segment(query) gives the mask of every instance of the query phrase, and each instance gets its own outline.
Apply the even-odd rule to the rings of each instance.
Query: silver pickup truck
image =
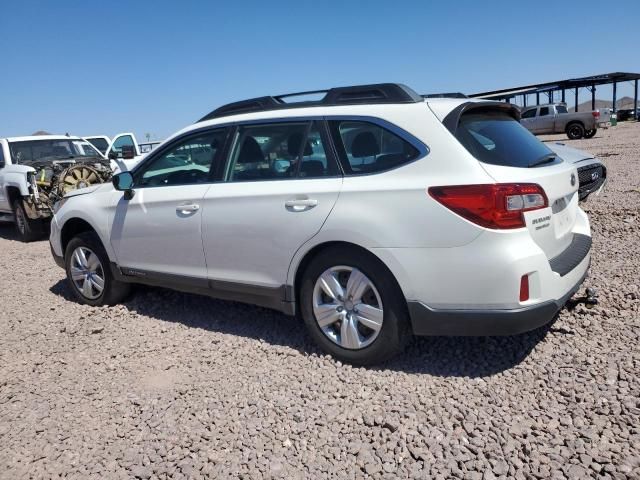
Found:
[[[569,113],[565,103],[556,103],[544,105],[526,107],[521,110],[521,124],[534,134],[566,133],[569,139],[590,138],[594,136],[598,128],[600,121],[600,113],[597,111]]]

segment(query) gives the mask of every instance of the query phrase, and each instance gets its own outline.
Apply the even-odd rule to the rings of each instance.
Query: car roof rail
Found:
[[[421,96],[424,98],[458,98],[460,99],[469,98],[468,96],[460,92],[449,92],[445,93],[441,93],[425,94]]]
[[[201,118],[198,122],[231,115],[281,109],[309,107],[314,106],[360,105],[369,104],[403,104],[424,102],[423,97],[410,88],[402,84],[393,83],[376,84],[340,87],[323,90],[318,90],[259,97],[226,104],[218,108]],[[284,101],[288,98],[313,95],[324,94],[320,100],[291,101]]]

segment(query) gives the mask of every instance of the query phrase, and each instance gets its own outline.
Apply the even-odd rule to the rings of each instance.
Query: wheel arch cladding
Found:
[[[386,263],[375,254],[369,250],[359,245],[353,243],[342,241],[329,241],[316,245],[307,252],[300,261],[297,266],[294,278],[294,283],[293,287],[297,309],[299,308],[300,294],[300,288],[303,275],[310,263],[316,256],[325,251],[335,248],[350,249],[357,250],[368,256],[382,267],[393,281],[399,293],[401,294],[406,305],[406,299],[397,279]]]
[[[61,243],[63,255],[66,250],[68,243],[76,236],[81,233],[88,232],[93,232],[97,234],[96,230],[86,221],[80,218],[72,218],[67,221],[62,228],[61,233]]]

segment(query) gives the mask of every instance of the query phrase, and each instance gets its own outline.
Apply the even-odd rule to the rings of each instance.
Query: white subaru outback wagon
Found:
[[[302,317],[313,339],[334,357],[357,364],[380,362],[401,350],[408,335],[506,335],[527,331],[548,323],[582,283],[589,268],[591,240],[588,218],[578,205],[577,171],[520,125],[518,109],[510,104],[457,98],[425,98],[401,84],[377,84],[305,93],[321,99],[295,102],[292,95],[256,98],[223,106],[168,139],[131,171],[117,174],[111,183],[73,191],[56,205],[50,240],[53,257],[65,269],[72,290],[80,301],[94,306],[123,301],[132,283],[150,284],[264,306]]]

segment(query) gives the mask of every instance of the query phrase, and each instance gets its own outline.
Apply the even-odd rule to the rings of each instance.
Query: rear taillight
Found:
[[[598,111],[593,111],[592,114],[594,118],[599,118],[600,116],[600,112]]]
[[[494,229],[512,229],[525,227],[523,212],[548,207],[548,199],[542,187],[536,184],[480,184],[478,185],[466,185],[430,187],[428,191],[429,195],[443,205],[466,219],[483,227]]]

